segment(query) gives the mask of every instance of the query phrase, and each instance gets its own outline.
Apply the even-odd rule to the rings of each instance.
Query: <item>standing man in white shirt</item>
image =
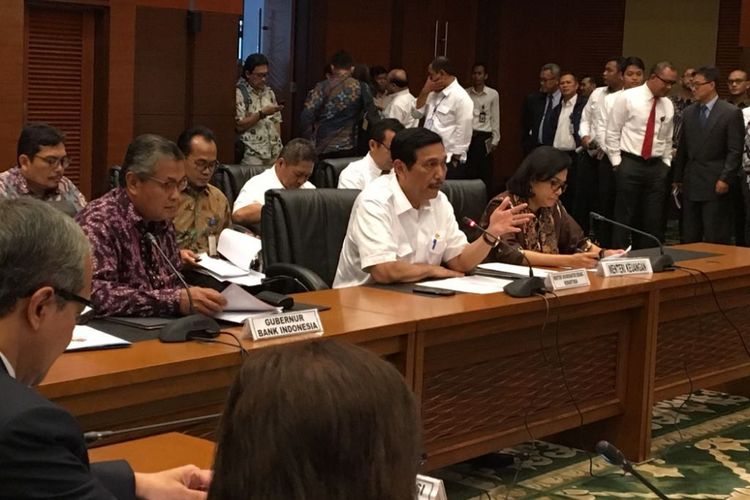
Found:
[[[273,167],[249,179],[242,188],[234,204],[232,218],[235,223],[247,226],[259,224],[261,217],[261,211],[265,201],[265,191],[273,189],[312,189],[316,188],[308,180],[312,173],[314,165],[317,160],[314,143],[306,139],[297,138],[292,140],[283,147],[280,154]],[[253,227],[257,233],[258,227]]]
[[[672,86],[678,81],[678,75],[672,63],[664,61],[653,66],[646,84],[621,92],[617,97],[607,119],[606,138],[606,150],[616,174],[615,220],[633,226],[655,236],[662,242],[664,237],[661,219],[663,212],[665,182],[671,164],[674,108],[668,96]],[[630,232],[616,227],[613,231],[613,245],[618,248],[625,248],[629,245]],[[644,248],[654,246],[653,242],[639,235],[633,234],[633,248]]]
[[[412,111],[412,117],[419,119],[425,118],[424,128],[436,132],[442,139],[448,158],[448,166],[447,179],[453,179],[465,178],[467,155],[472,135],[473,111],[473,102],[467,93],[460,85],[456,77],[455,72],[448,58],[442,56],[435,59],[428,67],[428,77]]]
[[[467,178],[481,178],[486,186],[488,199],[494,195],[493,165],[492,153],[498,145],[500,138],[499,115],[499,93],[485,84],[488,77],[485,63],[475,63],[472,68],[472,86],[466,88],[467,92],[472,100],[474,105],[472,129],[473,128],[472,138],[468,153],[467,168]]]
[[[370,127],[369,151],[366,156],[359,160],[351,163],[341,171],[338,182],[338,189],[363,189],[371,182],[381,176],[390,174],[393,167],[390,150],[391,142],[396,133],[405,128],[398,120],[387,118],[378,122]]]
[[[552,146],[567,153],[571,159],[571,163],[567,176],[569,188],[562,194],[560,200],[568,211],[572,212],[577,193],[576,187],[578,155],[576,151],[581,145],[581,139],[579,133],[581,118],[587,99],[578,95],[579,83],[576,75],[569,71],[561,73],[559,83],[562,98],[560,103],[553,111],[553,117],[555,121],[555,133]]]
[[[384,118],[392,118],[398,120],[404,127],[409,128],[417,127],[419,120],[410,114],[417,99],[409,92],[407,74],[404,69],[398,68],[394,68],[388,74],[388,82],[389,102],[383,113]]]
[[[401,130],[394,138],[391,145],[395,175],[381,177],[369,185],[358,197],[353,207],[333,284],[334,288],[353,286],[368,283],[416,282],[424,279],[456,277],[472,269],[486,258],[490,250],[498,244],[502,235],[520,231],[518,226],[532,220],[533,214],[521,214],[527,204],[510,207],[510,200],[506,198],[500,206],[491,216],[487,230],[492,236],[485,234],[470,245],[458,226],[452,206],[440,188],[446,177],[446,152],[439,135],[423,128]]]
[[[744,201],[745,221],[744,225],[745,237],[745,243],[750,242],[750,106],[742,110],[745,129],[744,141],[742,159],[742,171],[740,175],[740,182]]]

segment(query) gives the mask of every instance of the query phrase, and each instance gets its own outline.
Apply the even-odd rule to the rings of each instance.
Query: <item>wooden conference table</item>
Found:
[[[514,299],[501,293],[488,295],[458,294],[452,297],[430,297],[371,287],[319,291],[300,295],[299,301],[332,307],[321,313],[326,338],[336,337],[369,348],[397,365],[421,404],[427,471],[526,440],[577,428],[583,421],[587,440],[609,439],[635,461],[647,458],[650,446],[651,407],[654,401],[686,392],[691,388],[708,387],[750,376],[750,361],[736,333],[716,307],[709,285],[701,276],[678,270],[645,277],[600,278],[592,274],[590,287],[559,292],[557,297]],[[65,354],[53,365],[40,391],[72,412],[87,430],[112,429],[218,412],[242,358],[234,347],[210,344],[161,344],[157,341],[142,341],[126,349]],[[680,248],[721,254],[679,263],[705,272],[710,278],[720,304],[733,323],[747,334],[750,324],[750,249],[695,243]],[[242,341],[249,350],[275,344],[302,341],[298,338],[258,342]]]

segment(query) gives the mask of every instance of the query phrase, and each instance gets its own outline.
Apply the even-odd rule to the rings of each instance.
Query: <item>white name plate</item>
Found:
[[[323,334],[323,327],[317,310],[292,311],[281,313],[271,313],[263,315],[257,315],[246,319],[245,328],[246,336],[248,332],[254,341],[259,340],[291,336],[313,334]]]
[[[447,500],[447,496],[444,485],[442,480],[423,475],[417,474],[417,482],[418,500]]]
[[[605,261],[600,261],[597,267],[597,274],[606,277],[620,276],[639,275],[652,275],[653,272],[649,258],[628,258],[626,259],[616,259]]]
[[[587,269],[573,269],[569,270],[549,273],[545,279],[545,287],[554,291],[580,287],[586,287],[590,285]]]

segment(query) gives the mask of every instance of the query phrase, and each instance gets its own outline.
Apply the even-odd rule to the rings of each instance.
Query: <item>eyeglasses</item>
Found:
[[[252,72],[254,73],[250,73],[250,75],[261,79],[265,79],[267,78],[269,74],[268,72],[260,73]]]
[[[389,151],[390,151],[390,147],[384,143],[380,141],[375,140],[375,142],[379,144]]]
[[[729,79],[728,82],[729,85],[740,85],[746,82],[748,80],[744,79]]]
[[[71,162],[69,157],[65,156],[61,157],[50,156],[44,157],[37,155],[34,156],[39,158],[43,161],[47,163],[50,168],[57,168],[57,166],[62,166],[63,170],[69,167]]]
[[[183,177],[180,181],[169,180],[165,180],[159,179],[155,177],[147,177],[147,179],[155,182],[161,185],[164,191],[170,192],[176,190],[181,192],[185,190],[188,184],[188,180],[187,177]]]
[[[701,87],[702,86],[708,84],[713,82],[711,82],[705,81],[707,82],[698,82],[694,81],[689,85],[693,88]]]
[[[548,180],[553,190],[553,191],[557,191],[558,189],[563,193],[565,192],[568,186],[566,182],[560,180],[554,177]]]
[[[657,74],[655,76],[665,84],[668,86],[671,86],[676,84],[678,82],[675,80],[668,80],[663,78]]]
[[[221,163],[217,160],[212,161],[200,160],[196,160],[194,163],[196,167],[199,171],[207,171],[205,170],[211,171],[215,170]]]
[[[82,325],[88,323],[93,317],[95,313],[93,303],[89,300],[71,292],[57,288],[52,288],[56,294],[67,301],[77,302],[85,306],[82,312],[77,315],[76,324]],[[85,308],[89,308],[88,312]]]

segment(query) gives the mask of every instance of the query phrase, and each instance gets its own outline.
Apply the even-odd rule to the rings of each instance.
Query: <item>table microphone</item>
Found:
[[[545,291],[545,284],[544,279],[534,276],[532,267],[526,256],[522,252],[522,256],[529,268],[529,277],[516,279],[504,286],[503,291],[510,296],[516,298],[524,298],[536,295]],[[479,225],[473,220],[465,216],[461,221],[468,227],[478,229],[496,240],[499,239],[497,236],[493,235]]]
[[[614,465],[620,466],[627,473],[632,475],[660,498],[664,500],[669,500],[669,498],[651,483],[634,468],[632,463],[626,459],[623,453],[617,448],[609,442],[602,440],[597,443],[595,447],[596,452],[600,454],[606,461]]]
[[[193,302],[189,286],[180,272],[175,267],[163,251],[152,233],[148,232],[144,234],[146,238],[158,252],[162,259],[168,266],[172,272],[179,280],[186,291],[188,299],[190,313],[195,314]]]
[[[658,257],[649,257],[653,272],[663,272],[669,270],[673,270],[674,260],[672,256],[665,253],[663,244],[656,236],[633,227],[616,221],[603,216],[595,212],[590,212],[590,217],[599,221],[603,221],[639,234],[644,236],[656,242],[659,248],[660,254]]]
[[[87,446],[102,439],[115,436],[139,432],[149,430],[158,430],[178,425],[194,423],[215,419],[221,416],[222,412],[213,414],[159,423],[117,430],[99,431],[90,431],[83,434],[84,440]]]

